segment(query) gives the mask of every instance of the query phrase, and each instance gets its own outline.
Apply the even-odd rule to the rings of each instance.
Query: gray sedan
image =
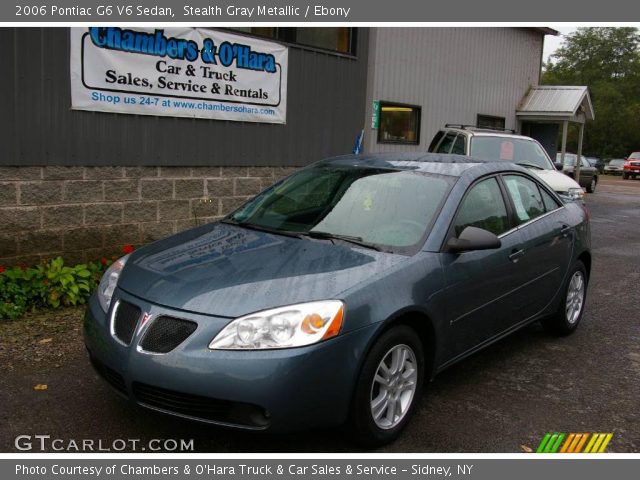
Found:
[[[622,175],[624,169],[625,159],[611,159],[604,168],[604,174]]]
[[[590,193],[594,193],[599,180],[598,176],[599,172],[597,168],[591,165],[585,157],[581,155],[580,170],[580,178],[577,180],[575,173],[575,167],[577,159],[577,155],[572,153],[565,153],[564,164],[559,163],[559,170],[575,180]],[[561,162],[561,154],[557,153],[557,162]]]
[[[575,330],[583,315],[591,264],[588,212],[582,202],[563,203],[550,188],[522,167],[503,162],[487,162],[459,156],[416,153],[341,157],[316,163],[275,184],[219,222],[204,225],[143,247],[113,264],[91,300],[85,318],[85,341],[93,366],[115,390],[133,404],[183,418],[241,429],[281,431],[349,423],[356,439],[371,445],[392,441],[411,418],[424,383],[448,367],[533,321],[540,321],[551,332],[565,336]]]

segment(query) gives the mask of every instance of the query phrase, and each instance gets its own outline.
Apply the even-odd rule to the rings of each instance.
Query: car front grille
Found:
[[[116,307],[116,311],[115,312],[113,330],[116,337],[122,342],[127,345],[129,345],[133,337],[139,319],[141,314],[141,309],[134,305],[124,301],[120,301]]]
[[[133,382],[133,392],[136,399],[142,406],[199,420],[229,425],[240,426],[252,429],[266,429],[269,425],[269,415],[264,409],[254,405],[210,398],[166,389],[142,383]]]
[[[114,370],[108,367],[96,359],[93,355],[89,354],[91,363],[94,368],[99,375],[117,391],[123,395],[127,397],[127,391],[125,382],[123,377],[118,373]]]
[[[153,320],[148,328],[140,344],[141,348],[147,352],[156,353],[167,353],[173,350],[191,335],[197,329],[197,323],[185,320],[167,316],[161,316]]]

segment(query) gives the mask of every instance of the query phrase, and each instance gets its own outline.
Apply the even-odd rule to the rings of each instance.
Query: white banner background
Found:
[[[92,40],[88,28],[72,28],[70,64],[72,103],[72,109],[134,114],[187,117],[268,123],[286,123],[286,108],[288,49],[280,44],[230,33],[196,28],[175,28],[157,29],[141,27],[115,28],[117,35],[124,31],[139,32],[195,42],[199,51],[196,60],[181,59],[98,46]],[[236,57],[228,68],[221,64],[219,47],[225,42],[249,47],[252,52],[274,56],[275,71],[241,68],[242,59]],[[203,47],[208,39],[216,46],[215,57],[217,65],[203,61]],[[247,51],[245,47],[236,47],[235,51]],[[233,51],[228,45],[227,52]]]

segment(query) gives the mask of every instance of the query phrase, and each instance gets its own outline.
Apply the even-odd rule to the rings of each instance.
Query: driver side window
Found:
[[[492,177],[475,184],[469,191],[464,199],[456,217],[454,224],[455,235],[459,236],[466,226],[472,226],[490,231],[496,235],[499,235],[507,231],[510,227],[505,203],[497,179]]]

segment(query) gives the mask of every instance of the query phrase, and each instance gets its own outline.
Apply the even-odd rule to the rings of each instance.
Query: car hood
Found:
[[[320,241],[287,237],[220,223],[215,223],[187,231],[144,247],[133,253],[127,262],[118,282],[118,287],[127,292],[155,304],[188,311],[226,317],[236,317],[264,309],[310,301],[339,298],[340,293],[406,260],[406,256],[334,244],[325,240]]]
[[[577,182],[565,174],[555,170],[545,170],[531,169],[529,170],[540,178],[555,191],[563,193],[567,192],[571,188],[580,188]]]

